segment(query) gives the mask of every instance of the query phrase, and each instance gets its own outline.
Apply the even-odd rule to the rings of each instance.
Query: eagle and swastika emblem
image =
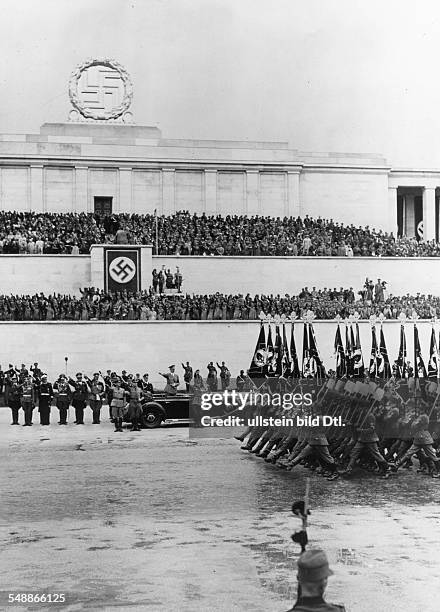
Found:
[[[136,268],[135,264],[132,259],[127,257],[121,256],[112,260],[109,266],[109,275],[115,282],[123,284],[129,283],[132,280],[136,273]]]

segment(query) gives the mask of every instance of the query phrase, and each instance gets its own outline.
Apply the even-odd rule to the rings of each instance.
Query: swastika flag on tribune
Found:
[[[105,291],[120,291],[124,290],[131,291],[139,291],[141,284],[140,261],[140,249],[134,247],[129,249],[106,248],[104,251],[104,267]]]

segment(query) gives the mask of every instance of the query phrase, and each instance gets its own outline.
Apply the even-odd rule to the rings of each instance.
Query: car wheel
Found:
[[[163,419],[163,415],[161,411],[154,407],[149,408],[147,406],[144,410],[143,419],[144,426],[147,428],[155,428],[160,427],[161,423]]]

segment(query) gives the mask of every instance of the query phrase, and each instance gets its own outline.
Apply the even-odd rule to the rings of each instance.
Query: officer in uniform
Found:
[[[172,395],[177,395],[177,389],[180,383],[179,377],[175,372],[175,365],[170,365],[169,367],[170,373],[163,373],[159,372],[160,375],[164,377],[167,381],[167,383],[164,390],[167,394]]]
[[[47,374],[42,374],[40,383],[37,388],[38,402],[40,417],[40,425],[50,425],[50,416],[51,404],[54,394],[52,384],[48,382],[47,378]]]
[[[33,410],[35,406],[36,394],[36,390],[35,385],[36,384],[32,383],[31,377],[27,376],[21,386],[22,387],[21,404],[24,412],[25,420],[24,426],[32,426],[32,416]]]
[[[144,394],[144,396],[146,395],[151,396],[151,400],[154,393],[154,389],[152,384],[153,383],[149,382],[149,377],[148,373],[145,373],[142,378],[142,385],[139,385],[142,390]]]
[[[100,373],[95,372],[91,381],[87,379],[89,384],[90,390],[89,403],[92,410],[93,416],[93,424],[100,424],[100,414],[102,406],[105,393],[105,387],[104,383],[100,379]]]
[[[10,385],[8,397],[8,404],[11,409],[12,415],[12,421],[11,425],[19,425],[19,410],[21,406],[21,387],[18,382],[18,379],[15,377],[10,379]]]
[[[121,382],[119,378],[115,379],[112,387],[111,388],[112,399],[111,400],[111,409],[112,417],[114,421],[115,425],[115,432],[121,432],[123,431],[122,427],[123,419],[125,413],[126,399],[126,392],[121,386]]]
[[[324,551],[319,549],[310,549],[301,554],[298,560],[298,570],[297,577],[300,588],[299,591],[301,593],[293,607],[287,612],[311,612],[315,611],[324,612],[345,612],[345,607],[341,605],[329,604],[323,598],[329,576],[333,575],[333,571],[329,567],[328,559]]]
[[[74,389],[72,397],[72,404],[75,409],[75,424],[84,424],[84,411],[90,390],[88,385],[84,379],[83,381],[82,373],[78,372],[76,375],[76,381],[72,379],[69,379],[69,383],[73,386]]]
[[[127,417],[132,423],[131,431],[140,431],[140,425],[143,415],[141,401],[142,395],[142,391],[138,385],[133,379],[129,384],[128,392],[129,398],[129,403]]]
[[[9,392],[12,386],[12,382],[15,378],[17,373],[16,370],[12,364],[9,364],[8,370],[5,371],[4,382],[4,398],[5,404],[9,405],[8,398]]]
[[[59,425],[67,425],[67,416],[70,403],[72,395],[70,387],[64,374],[60,374],[58,380],[54,384],[54,393],[56,397],[56,405],[59,411]]]

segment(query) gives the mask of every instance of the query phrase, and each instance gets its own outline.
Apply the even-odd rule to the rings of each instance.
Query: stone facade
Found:
[[[438,237],[438,194],[436,190],[440,183],[440,171],[392,169],[386,160],[378,156],[335,153],[307,153],[290,148],[286,142],[249,142],[180,140],[164,139],[159,129],[154,127],[94,122],[88,123],[43,124],[39,134],[0,135],[0,210],[81,212],[93,211],[96,197],[111,198],[112,211],[117,212],[151,213],[155,210],[167,214],[180,210],[212,214],[283,215],[320,216],[358,225],[364,225],[398,233],[397,197],[404,198],[403,232],[415,236],[418,230],[414,223],[414,188],[419,190],[425,238]]]

